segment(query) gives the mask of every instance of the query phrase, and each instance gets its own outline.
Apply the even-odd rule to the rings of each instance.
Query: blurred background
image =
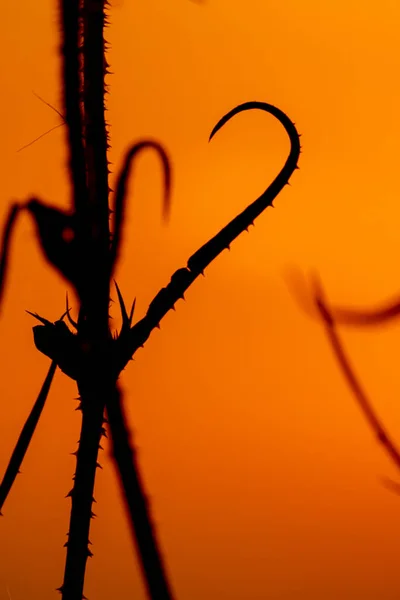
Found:
[[[397,294],[400,221],[398,167],[400,56],[397,40],[400,5],[393,0],[367,3],[354,0],[208,0],[200,4],[186,0],[114,1],[106,37],[111,42],[108,104],[114,174],[118,171],[127,146],[142,136],[158,138],[169,149],[174,169],[173,207],[169,227],[161,224],[161,181],[158,161],[151,153],[139,159],[131,182],[127,223],[117,279],[127,303],[137,296],[137,318],[143,316],[151,299],[190,255],[264,189],[283,165],[289,149],[287,135],[272,117],[257,110],[237,116],[208,144],[208,134],[221,116],[240,102],[258,100],[276,104],[294,120],[303,137],[300,169],[270,209],[207,270],[137,354],[122,376],[125,399],[151,505],[177,600],[396,600],[400,595],[398,542],[400,533],[400,498],[383,487],[381,476],[399,477],[368,428],[334,360],[321,324],[304,314],[286,285],[287,269],[318,270],[331,302],[369,307]],[[32,91],[61,110],[57,2],[9,2],[0,22],[1,71],[1,222],[12,200],[35,194],[60,207],[69,206],[65,130],[62,126],[21,152],[16,151],[60,121],[58,115],[33,95]],[[54,598],[63,576],[70,501],[64,497],[71,487],[80,422],[74,384],[58,372],[36,435],[0,520],[0,599],[22,600]],[[24,215],[17,226],[0,326],[1,398],[0,470],[2,474],[50,363],[34,349],[29,309],[55,321],[64,309],[66,285],[44,262],[30,220]],[[146,599],[107,444],[100,456],[91,538],[94,557],[88,561],[86,595],[90,600]],[[396,354],[400,343],[400,323],[377,330],[340,330],[354,365],[388,428],[400,441],[400,376]],[[113,305],[114,327],[121,325],[117,306]]]

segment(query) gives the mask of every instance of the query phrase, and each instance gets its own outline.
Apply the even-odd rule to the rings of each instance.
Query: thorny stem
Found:
[[[73,132],[85,137],[84,157],[89,195],[88,202],[82,203],[76,201],[76,213],[79,229],[77,233],[86,269],[86,281],[80,298],[82,318],[78,333],[82,348],[86,354],[78,387],[81,395],[82,423],[74,485],[71,495],[72,504],[64,581],[61,588],[63,600],[82,600],[86,562],[89,554],[88,545],[97,457],[102,430],[104,407],[114,385],[110,374],[108,313],[109,297],[109,249],[108,168],[106,150],[106,136],[104,114],[104,0],[82,0],[83,25],[81,35],[73,38],[77,48],[83,41],[83,84],[80,89],[84,100],[84,129],[70,131],[70,138],[74,137]],[[71,8],[68,1],[64,6],[64,21]],[[67,115],[68,130],[72,128]]]
[[[107,151],[107,136],[105,116],[105,102],[104,104],[106,66],[103,31],[105,22],[105,0],[84,0],[83,7],[83,51],[84,57],[83,74],[84,119],[86,164],[89,192],[89,214],[91,229],[91,237],[95,243],[94,247],[96,262],[101,270],[105,271],[109,239],[108,172]],[[98,250],[105,252],[104,263],[97,254]]]
[[[76,469],[73,488],[69,494],[72,500],[69,535],[68,534],[66,564],[63,584],[60,589],[63,600],[77,600],[83,598],[84,581],[87,558],[91,554],[88,547],[89,539],[90,520],[94,516],[92,512],[92,504],[96,469],[98,465],[97,461],[100,439],[102,434],[103,418],[102,412],[98,410],[98,403],[102,396],[91,397],[92,389],[86,390],[81,389],[81,393],[86,399],[86,408],[82,408],[82,421],[81,432],[77,454]]]
[[[71,180],[73,185],[75,210],[78,214],[87,203],[87,193],[83,139],[83,130],[81,96],[80,40],[79,22],[80,0],[61,0],[61,15],[62,25],[61,29],[62,41],[61,45],[62,67],[62,76],[64,96],[64,112],[67,129]]]
[[[183,298],[186,291],[197,278],[223,250],[229,248],[231,243],[243,232],[253,225],[256,218],[267,208],[273,206],[273,201],[288,183],[291,176],[298,167],[297,163],[301,152],[300,137],[295,126],[284,112],[272,105],[262,102],[246,102],[227,113],[217,124],[210,135],[210,140],[220,128],[229,120],[238,113],[253,109],[261,109],[273,115],[283,125],[290,140],[290,151],[286,161],[280,172],[264,192],[252,203],[224,227],[189,258],[187,262],[187,267],[179,269],[174,273],[169,284],[158,293],[151,303],[146,315],[131,328],[126,342],[120,350],[117,358],[119,371],[124,368],[138,348],[142,346],[169,310],[173,309],[178,299]]]
[[[117,258],[117,247],[110,253],[108,190],[107,137],[104,115],[104,84],[105,66],[103,33],[105,2],[101,0],[62,0],[64,101],[70,153],[70,169],[74,193],[75,215],[71,217],[38,201],[32,200],[25,205],[12,207],[5,233],[3,251],[8,251],[9,232],[18,210],[26,207],[36,220],[42,247],[49,261],[76,286],[81,304],[79,313],[77,339],[81,363],[77,380],[81,397],[82,419],[74,486],[70,493],[72,506],[64,581],[61,588],[63,600],[79,600],[83,597],[84,579],[87,558],[95,476],[100,438],[103,432],[103,417],[105,405],[109,411],[114,453],[126,496],[148,590],[153,600],[168,600],[171,596],[151,522],[133,450],[130,444],[119,392],[115,388],[117,376],[139,346],[143,344],[162,318],[210,263],[268,207],[283,188],[296,168],[300,152],[299,136],[294,125],[284,113],[272,105],[259,102],[247,102],[229,112],[215,127],[210,138],[236,113],[255,108],[265,110],[275,116],[283,125],[290,138],[291,148],[286,162],[279,174],[263,194],[188,259],[187,267],[174,273],[168,286],[160,291],[150,305],[146,316],[122,336],[117,351],[111,354],[108,320],[109,286],[111,255]],[[0,270],[0,284],[4,279],[7,254],[3,254]],[[121,212],[115,219],[116,225],[123,212],[123,198],[116,197]],[[66,241],[62,236],[73,228],[73,241]],[[125,175],[129,170],[132,154],[125,165]],[[83,27],[78,20],[81,9]],[[81,61],[83,65],[83,79],[80,69]],[[83,62],[78,59],[82,50]],[[120,240],[118,227],[116,238]]]

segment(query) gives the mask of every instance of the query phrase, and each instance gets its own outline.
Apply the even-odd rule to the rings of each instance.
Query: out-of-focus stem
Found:
[[[112,451],[124,497],[125,504],[129,513],[132,532],[149,597],[153,600],[173,600],[173,594],[167,578],[165,567],[162,556],[156,537],[156,533],[152,525],[150,511],[136,457],[136,452],[130,439],[130,435],[123,409],[120,390],[117,386],[113,392],[113,396],[107,403],[107,414],[112,437]]]

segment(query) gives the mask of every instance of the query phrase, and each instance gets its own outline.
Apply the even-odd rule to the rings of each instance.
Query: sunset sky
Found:
[[[122,377],[124,396],[159,537],[177,600],[399,600],[400,498],[383,487],[381,477],[400,477],[372,435],[340,373],[320,323],[303,312],[288,285],[288,272],[298,271],[307,286],[309,272],[318,270],[331,302],[369,307],[400,293],[398,261],[400,254],[399,166],[400,100],[399,2],[347,0],[112,0],[109,61],[114,74],[107,78],[112,170],[117,173],[127,146],[142,137],[155,137],[166,146],[173,162],[173,209],[168,227],[161,223],[161,181],[159,164],[150,152],[136,163],[117,281],[128,303],[136,296],[137,318],[143,316],[151,299],[193,252],[257,196],[277,174],[286,159],[290,144],[283,129],[271,116],[257,110],[237,116],[208,144],[209,133],[220,117],[242,101],[257,100],[275,104],[289,115],[303,136],[300,168],[269,210],[218,259],[194,285],[130,363]],[[69,205],[65,128],[60,127],[20,153],[18,149],[61,121],[58,115],[33,95],[32,91],[61,110],[58,6],[56,0],[8,2],[0,22],[1,71],[1,223],[12,200],[35,195],[62,208]],[[0,600],[27,600],[56,598],[63,578],[70,500],[64,498],[71,487],[80,422],[74,383],[58,372],[34,440],[0,519]],[[17,225],[0,325],[1,378],[0,477],[50,364],[33,346],[31,309],[54,321],[63,313],[66,285],[45,263],[27,215]],[[91,600],[146,600],[107,444],[97,474],[91,536],[93,556],[88,562],[85,595]],[[340,330],[356,369],[393,436],[400,442],[400,371],[395,357],[400,345],[400,321],[382,329]]]

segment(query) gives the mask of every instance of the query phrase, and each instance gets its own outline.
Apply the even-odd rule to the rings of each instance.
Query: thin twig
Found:
[[[356,375],[352,367],[337,333],[335,322],[324,298],[322,287],[319,281],[315,280],[314,284],[315,294],[315,302],[325,326],[326,332],[332,348],[340,366],[343,374],[351,389],[362,412],[372,430],[396,466],[400,469],[400,452],[373,408],[371,402]]]

